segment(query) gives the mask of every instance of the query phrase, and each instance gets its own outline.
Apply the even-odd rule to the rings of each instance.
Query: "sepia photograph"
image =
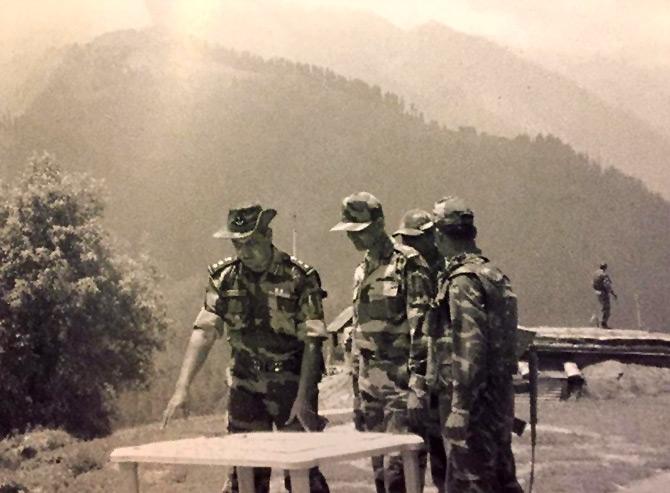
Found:
[[[670,2],[655,0],[0,0],[0,493],[662,493],[670,487]]]

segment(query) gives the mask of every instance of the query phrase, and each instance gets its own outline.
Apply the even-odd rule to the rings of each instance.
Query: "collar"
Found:
[[[480,249],[475,247],[474,249],[467,251],[461,253],[451,258],[450,260],[446,261],[446,274],[447,276],[463,265],[467,263],[484,262],[488,262],[488,259],[481,254],[482,253]]]
[[[374,263],[378,263],[382,261],[390,259],[394,251],[394,242],[389,236],[385,236],[383,240],[382,248],[378,257],[371,256],[369,249],[366,253],[364,260],[367,264]]]
[[[240,268],[243,275],[247,278],[258,279],[264,277],[268,273],[275,274],[275,275],[280,273],[282,269],[282,265],[284,261],[288,256],[287,254],[279,250],[273,244],[272,249],[272,257],[267,269],[262,272],[255,272],[249,269],[240,261]]]

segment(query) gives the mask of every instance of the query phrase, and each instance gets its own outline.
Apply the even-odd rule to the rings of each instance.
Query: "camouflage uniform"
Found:
[[[450,333],[443,330],[439,309],[432,309],[427,318],[424,331],[428,339],[428,356],[426,380],[428,392],[428,413],[421,427],[415,431],[424,437],[426,450],[419,452],[419,462],[421,470],[421,479],[424,480],[427,457],[430,455],[431,477],[439,493],[444,493],[446,474],[446,450],[442,436],[442,432],[450,409],[451,395],[450,360],[451,354]],[[434,244],[434,225],[431,214],[421,209],[410,209],[403,215],[398,229],[393,233],[393,237],[401,243],[416,249],[429,266],[432,287],[437,286],[439,277],[445,267],[444,258],[440,256]]]
[[[517,302],[508,278],[477,251],[456,256],[449,261],[445,277],[448,308],[453,340],[453,398],[445,432],[449,446],[448,491],[462,493],[523,492],[516,478],[515,464],[511,448],[511,436],[514,413],[514,396],[512,376],[516,371],[515,334],[517,323]]]
[[[608,323],[610,315],[611,309],[610,295],[613,291],[612,286],[612,280],[605,270],[602,267],[595,272],[593,280],[593,287],[600,305],[600,309],[599,326],[605,328],[609,328]]]
[[[270,431],[275,425],[278,430],[303,430],[297,421],[289,426],[285,425],[298,389],[304,343],[309,338],[327,338],[322,305],[323,292],[317,272],[312,268],[275,248],[270,266],[265,273],[256,273],[246,268],[237,258],[229,258],[209,267],[210,275],[204,305],[195,322],[196,328],[209,329],[214,328],[221,337],[225,332],[231,349],[229,376],[228,432]],[[270,468],[254,468],[256,492],[268,492],[271,472]],[[310,487],[312,492],[328,492],[328,487],[318,468],[310,470]],[[237,491],[237,478],[233,468],[225,491]],[[310,397],[315,410],[318,390],[314,389]]]
[[[427,354],[426,339],[421,331],[429,304],[432,288],[428,266],[414,249],[390,242],[380,259],[372,259],[368,255],[355,271],[353,294],[354,316],[353,346],[354,356],[354,377],[357,381],[361,408],[364,418],[364,426],[366,431],[403,433],[410,432],[407,407],[407,398],[410,387],[425,396],[425,375]],[[385,466],[383,457],[372,458],[377,491],[404,492],[405,488],[402,460],[399,456],[389,456]]]
[[[447,455],[443,437],[443,432],[451,409],[452,391],[452,341],[446,289],[448,285],[444,278],[444,271],[439,271],[436,275],[437,292],[431,310],[430,321],[427,325],[427,331],[430,341],[427,382],[430,393],[429,419],[427,424],[426,439],[431,465],[431,475],[439,493],[445,491],[445,483],[447,471]]]

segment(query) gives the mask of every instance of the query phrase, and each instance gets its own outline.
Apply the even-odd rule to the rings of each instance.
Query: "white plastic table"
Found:
[[[138,464],[143,463],[237,466],[240,493],[254,493],[253,467],[268,467],[287,470],[291,476],[292,489],[294,493],[309,493],[309,469],[326,463],[394,453],[401,453],[403,460],[407,493],[420,493],[420,482],[417,452],[422,448],[423,441],[420,436],[409,434],[395,434],[348,431],[338,433],[278,432],[262,432],[226,435],[221,437],[204,437],[152,443],[115,449],[111,455],[111,461],[120,465],[126,493],[139,493]]]

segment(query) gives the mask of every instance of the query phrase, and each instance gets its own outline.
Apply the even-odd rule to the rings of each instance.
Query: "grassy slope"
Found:
[[[670,394],[657,396],[601,401],[585,399],[567,402],[541,401],[535,491],[540,492],[600,493],[617,491],[618,487],[663,470],[670,470],[670,429],[667,425]],[[114,447],[220,432],[223,428],[223,419],[211,416],[175,421],[167,431],[159,431],[157,424],[117,431],[110,437],[83,443],[72,443],[50,451],[40,452],[35,458],[22,461],[18,469],[0,468],[0,478],[11,478],[35,491],[114,491],[118,477],[114,467],[105,460]],[[197,492],[218,491],[225,477],[224,471],[213,467],[156,467],[141,467],[141,479],[144,492]],[[324,467],[324,471],[331,483],[333,492],[373,491],[367,460]],[[523,438],[514,440],[520,478],[524,484],[528,476],[528,466],[530,438],[527,433]],[[527,415],[527,400],[520,398],[516,409],[520,416]],[[72,470],[86,470],[91,464],[93,470],[74,476]],[[277,491],[281,491],[280,478],[274,480]],[[4,457],[12,455],[5,450]]]

